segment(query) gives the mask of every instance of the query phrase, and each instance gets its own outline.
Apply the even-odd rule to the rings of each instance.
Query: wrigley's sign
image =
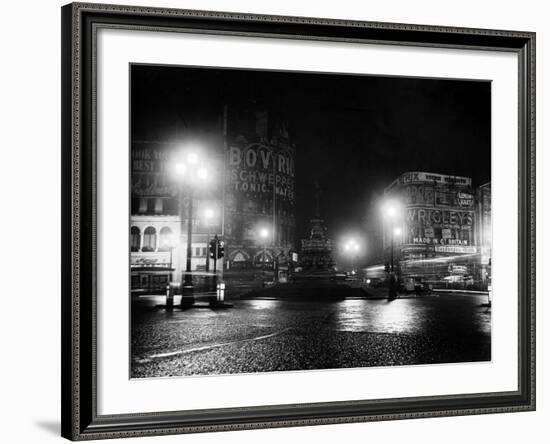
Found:
[[[422,227],[444,227],[458,228],[471,227],[474,219],[473,212],[467,211],[423,208],[409,208],[407,211],[407,222],[409,225],[419,225]]]

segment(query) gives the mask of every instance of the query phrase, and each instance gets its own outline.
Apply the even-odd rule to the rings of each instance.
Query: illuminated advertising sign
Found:
[[[400,184],[405,184],[423,182],[427,183],[440,184],[471,186],[471,178],[466,177],[445,175],[440,174],[436,174],[424,172],[409,172],[404,174],[399,178]]]
[[[294,160],[291,152],[275,152],[275,148],[259,143],[253,143],[243,148],[232,145],[229,149],[228,158],[229,176],[231,190],[243,193],[269,197],[274,193],[279,198],[294,202]]]
[[[179,153],[177,144],[167,143],[141,142],[136,142],[132,144],[131,155],[131,188],[133,196],[148,197],[175,197],[177,194],[177,184],[172,172],[174,165],[178,160]],[[220,176],[222,169],[222,162],[223,158],[220,154],[208,153],[204,153],[204,160],[209,172],[210,177],[214,179]],[[217,187],[215,186],[208,190],[211,192]]]
[[[177,193],[174,183],[169,180],[169,168],[171,164],[172,152],[166,145],[155,146],[146,144],[134,144],[131,151],[131,179],[132,195],[137,196],[173,196]]]
[[[410,185],[405,188],[405,204],[410,205],[434,205],[434,190],[433,186],[421,185]]]
[[[293,235],[294,220],[295,178],[294,150],[286,144],[273,141],[268,143],[264,141],[246,142],[243,137],[235,136],[234,141],[229,145],[226,156],[226,191],[225,200],[226,216],[225,233],[230,241],[258,243],[258,226],[269,226],[274,243],[288,244]]]
[[[450,246],[444,245],[446,246],[434,246],[435,252],[445,253],[462,254],[473,254],[477,252],[477,248],[474,246]]]
[[[408,208],[406,221],[408,237],[408,243],[413,244],[465,246],[471,245],[473,241],[473,231],[474,213],[471,211],[444,209],[428,208]]]
[[[458,192],[457,195],[457,202],[460,207],[472,207],[474,204],[474,196],[471,194],[462,192]]]
[[[411,184],[403,187],[400,194],[402,199],[407,206],[417,205],[422,206],[431,206],[455,208],[472,208],[474,205],[474,195],[463,191],[457,191],[456,188],[445,186],[434,187],[433,185],[415,184]]]
[[[471,227],[474,219],[474,215],[472,211],[451,210],[444,209],[424,208],[409,208],[407,211],[407,221],[409,226],[414,225],[419,225],[423,228],[424,226],[437,228],[440,227],[445,226],[445,228],[462,228]]]
[[[468,272],[468,267],[464,265],[449,264],[448,271],[452,273],[450,274],[461,275],[466,275]]]
[[[468,254],[476,252],[474,229],[476,196],[472,193],[472,179],[468,177],[456,176],[424,172],[407,172],[395,179],[385,190],[385,199],[395,199],[404,206],[404,213],[402,217],[403,237],[403,250],[408,254],[427,255],[435,253]],[[418,248],[423,249],[411,253],[410,248]]]
[[[134,267],[145,267],[166,266],[170,265],[170,252],[132,252],[130,256],[131,266]]]
[[[470,242],[466,239],[439,238],[422,237],[412,237],[412,244],[423,244],[446,245],[460,245],[465,246]]]

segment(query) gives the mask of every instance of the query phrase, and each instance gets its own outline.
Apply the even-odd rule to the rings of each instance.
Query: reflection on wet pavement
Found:
[[[234,308],[226,310],[194,309],[169,313],[162,309],[154,310],[148,309],[134,310],[132,318],[132,377],[148,377],[199,374],[217,374],[309,369],[340,368],[428,363],[486,361],[491,359],[491,310],[484,306],[487,297],[475,295],[447,295],[389,300],[348,299],[339,301],[279,300],[260,299],[232,301]],[[163,296],[149,298],[146,302],[151,307],[164,302]]]

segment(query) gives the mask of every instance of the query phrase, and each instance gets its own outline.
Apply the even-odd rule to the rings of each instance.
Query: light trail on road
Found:
[[[188,354],[196,352],[205,351],[229,345],[257,341],[277,336],[282,334],[292,329],[291,327],[269,334],[256,337],[233,341],[208,345],[207,346],[197,347],[189,349],[151,355],[147,357],[135,360],[135,362],[140,363],[146,363],[156,359],[171,357]]]

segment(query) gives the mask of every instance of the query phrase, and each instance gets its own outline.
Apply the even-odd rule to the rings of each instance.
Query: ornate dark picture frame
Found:
[[[77,440],[261,428],[522,411],[535,410],[535,33],[525,32],[441,27],[296,17],[288,17],[79,3],[73,3],[62,7],[62,351],[62,436],[72,440]],[[518,148],[519,170],[519,230],[518,385],[518,391],[457,395],[232,408],[186,411],[156,412],[141,414],[97,415],[96,341],[96,174],[96,96],[95,69],[96,31],[99,27],[206,33],[348,42],[419,46],[514,52],[519,60],[519,132]]]

